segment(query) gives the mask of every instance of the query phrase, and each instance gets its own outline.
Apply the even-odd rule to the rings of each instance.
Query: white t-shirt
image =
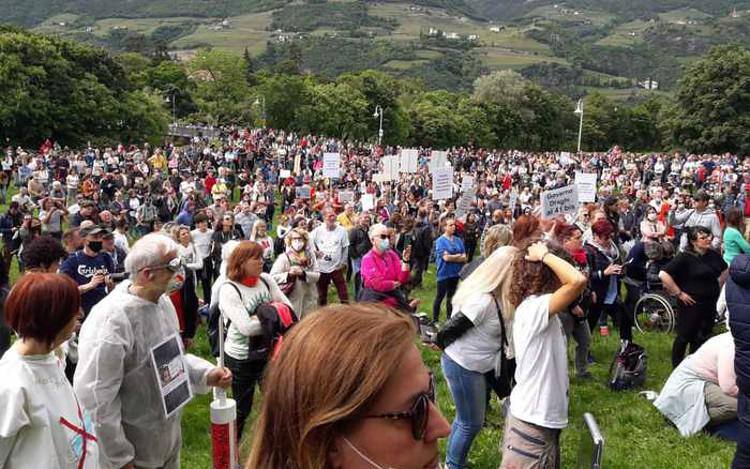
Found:
[[[318,266],[321,273],[330,273],[336,270],[345,263],[346,249],[349,245],[349,241],[347,231],[337,224],[334,230],[329,230],[325,224],[323,224],[313,230],[310,237],[311,244],[324,255],[317,258]]]
[[[517,367],[515,373],[516,385],[511,392],[510,401],[510,413],[517,419],[544,427],[556,429],[566,428],[568,421],[568,372],[566,338],[562,325],[557,315],[550,317],[549,308],[550,294],[539,296],[532,296],[525,299],[517,308],[514,316],[513,335]]]
[[[202,259],[209,257],[211,252],[211,241],[214,230],[208,229],[204,232],[202,232],[196,228],[191,232],[193,243],[195,247]]]
[[[484,293],[469,297],[461,307],[460,312],[473,323],[474,327],[470,329],[445,349],[445,353],[455,362],[467,370],[485,373],[494,369],[496,359],[502,344],[502,332],[495,303],[490,293]]]

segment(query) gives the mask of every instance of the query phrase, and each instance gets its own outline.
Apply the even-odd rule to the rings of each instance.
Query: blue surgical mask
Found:
[[[381,239],[379,243],[379,247],[381,251],[386,251],[390,248],[390,244],[389,239]]]

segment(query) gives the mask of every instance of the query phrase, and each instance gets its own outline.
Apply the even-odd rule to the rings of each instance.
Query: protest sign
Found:
[[[362,211],[368,211],[373,209],[375,205],[374,196],[375,195],[367,193],[362,195],[361,199]]]
[[[585,173],[576,171],[575,176],[575,184],[577,188],[579,202],[595,202],[597,190],[597,174],[593,173]]]
[[[376,183],[383,183],[389,181],[388,177],[385,174],[381,173],[374,173],[372,177],[372,181]]]
[[[310,199],[311,195],[311,188],[309,187],[297,187],[296,190],[296,196],[297,198],[306,199]]]
[[[340,192],[339,193],[339,202],[343,204],[354,201],[354,193],[351,191],[342,191]]]
[[[464,175],[462,179],[461,188],[461,192],[465,193],[467,192],[471,192],[473,188],[474,184],[474,180],[473,176],[468,175]]]
[[[460,218],[464,217],[471,210],[473,202],[475,197],[473,193],[469,192],[464,192],[459,198],[457,202],[456,213],[456,217]]]
[[[177,411],[188,403],[193,397],[182,347],[182,339],[176,333],[150,349],[150,356],[157,380],[165,416],[169,418]]]
[[[400,171],[407,173],[414,173],[418,172],[418,150],[414,149],[402,149],[401,152]]]
[[[431,156],[429,167],[431,173],[433,173],[438,169],[445,168],[448,161],[447,155],[447,151],[432,151]]]
[[[399,180],[399,165],[400,167],[399,157],[396,155],[389,155],[384,157],[383,158],[383,171],[384,177],[386,177],[388,181]]]
[[[570,214],[576,214],[579,205],[577,189],[575,185],[572,185],[543,192],[541,196],[542,218],[546,219],[553,218],[559,215]]]
[[[295,174],[300,174],[301,170],[301,157],[300,153],[296,153],[294,157],[294,165],[293,167]]]
[[[562,166],[567,166],[573,163],[573,161],[571,157],[569,152],[560,152],[559,156],[558,161]]]
[[[291,176],[291,172],[288,170],[282,169],[284,170],[280,170],[279,176],[281,177],[279,178],[287,178]]]
[[[453,168],[451,167],[437,168],[432,174],[433,178],[433,200],[450,199],[453,195]]]
[[[340,153],[324,153],[323,158],[323,176],[333,178],[335,179],[340,177]]]
[[[518,196],[519,196],[518,192],[514,189],[515,190],[512,190],[510,194],[509,207],[512,210],[514,210],[516,206],[518,200]]]

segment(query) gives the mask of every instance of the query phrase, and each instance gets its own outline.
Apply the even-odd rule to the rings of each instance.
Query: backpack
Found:
[[[257,316],[264,333],[260,336],[250,337],[248,360],[266,361],[270,357],[275,356],[283,341],[283,336],[298,320],[293,310],[288,305],[278,302],[268,302],[260,304],[252,314]],[[212,356],[219,357],[219,332],[221,312],[217,301],[209,310],[208,315],[207,333]],[[235,284],[229,282],[225,282],[234,288],[237,293],[241,298],[241,293]],[[261,275],[260,279],[270,292],[270,287],[265,279]],[[228,318],[225,326],[227,331],[232,322]]]
[[[610,368],[610,372],[609,387],[614,390],[624,390],[639,386],[645,383],[647,367],[647,353],[643,347],[634,343],[627,341],[623,341],[620,350],[616,353]]]

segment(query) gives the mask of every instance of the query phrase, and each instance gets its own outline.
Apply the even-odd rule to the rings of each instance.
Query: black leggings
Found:
[[[439,320],[441,305],[443,300],[447,295],[446,313],[447,311],[446,318],[449,319],[452,313],[452,299],[457,289],[459,277],[454,277],[442,280],[437,282],[437,293],[433,305],[433,321],[436,322]]]
[[[709,337],[713,328],[716,311],[715,307],[716,301],[702,301],[690,306],[682,304],[678,304],[676,319],[676,329],[677,335],[673,343],[672,352],[672,362],[673,368],[676,368],[684,358],[689,344],[690,348],[690,353],[694,353]]]
[[[245,422],[251,413],[254,395],[255,387],[260,383],[266,363],[266,361],[237,360],[225,354],[225,361],[226,367],[230,369],[233,376],[231,388],[232,388],[232,393],[237,405],[237,441],[241,438]]]

